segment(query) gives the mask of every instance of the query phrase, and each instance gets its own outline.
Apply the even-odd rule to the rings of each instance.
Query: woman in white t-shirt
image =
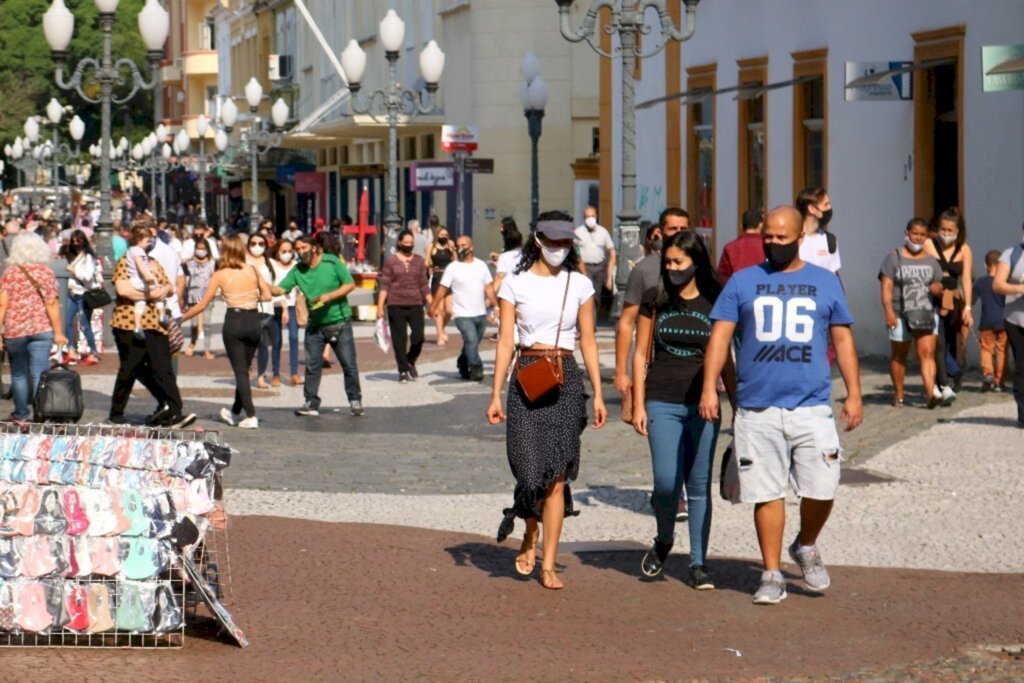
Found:
[[[580,347],[594,395],[594,428],[603,427],[607,417],[600,381],[597,346],[594,331],[594,289],[589,279],[578,272],[578,256],[573,248],[574,225],[564,212],[548,212],[538,217],[537,233],[523,246],[522,259],[515,273],[505,278],[499,293],[501,322],[491,403],[487,411],[488,421],[495,425],[506,419],[500,398],[515,349],[512,332],[517,328],[520,340],[516,371],[551,356],[561,363],[563,384],[531,402],[516,377],[510,385],[507,400],[507,458],[516,481],[513,507],[506,509],[497,534],[499,543],[511,533],[516,516],[526,519],[526,532],[514,566],[519,575],[533,574],[540,523],[545,527],[541,585],[551,590],[565,587],[555,572],[557,551],[564,516],[575,516],[569,484],[577,478],[580,458],[580,437],[588,419],[582,373],[573,356],[576,328],[581,332]]]

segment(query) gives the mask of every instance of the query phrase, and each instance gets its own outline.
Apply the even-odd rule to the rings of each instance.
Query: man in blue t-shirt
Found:
[[[774,605],[786,598],[785,583],[780,570],[785,516],[785,498],[788,479],[801,500],[801,529],[789,548],[790,557],[801,567],[806,585],[817,592],[829,588],[830,580],[815,543],[831,511],[840,476],[841,449],[831,406],[831,381],[827,347],[831,336],[848,394],[841,416],[849,432],[863,421],[858,359],[851,327],[854,322],[838,279],[830,271],[802,261],[798,253],[803,239],[801,215],[792,207],[782,206],[769,213],[762,232],[766,263],[739,271],[726,284],[711,314],[715,324],[706,354],[704,384],[699,411],[706,420],[718,420],[719,402],[715,379],[722,371],[735,332],[740,340],[736,361],[738,409],[735,416],[733,449],[739,472],[741,501],[755,504],[755,524],[765,569],[753,603]]]

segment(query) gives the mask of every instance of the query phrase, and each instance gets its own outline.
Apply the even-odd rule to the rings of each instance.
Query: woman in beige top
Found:
[[[233,235],[223,240],[219,265],[203,298],[184,314],[182,323],[202,313],[211,302],[217,293],[221,293],[228,307],[223,328],[223,340],[236,380],[235,398],[231,409],[223,408],[220,413],[221,418],[231,425],[246,429],[258,428],[249,380],[249,369],[259,344],[261,328],[259,316],[259,305],[261,301],[270,301],[272,296],[267,283],[256,268],[246,263],[246,248],[240,237]],[[243,408],[246,414],[246,418],[240,418]]]

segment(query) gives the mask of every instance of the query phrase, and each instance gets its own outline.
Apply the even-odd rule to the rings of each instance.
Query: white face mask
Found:
[[[567,257],[569,252],[569,248],[552,248],[544,246],[538,239],[537,243],[541,250],[542,257],[547,264],[552,267],[557,267],[561,266]]]
[[[922,244],[914,243],[909,236],[905,238],[905,244],[907,249],[912,253],[919,253],[923,249],[924,245]]]
[[[587,217],[584,219],[584,223],[587,228],[593,230],[597,225],[597,221],[596,217]]]
[[[939,239],[944,246],[950,246],[956,241],[957,237],[956,235],[939,235]]]
[[[254,246],[250,248],[251,254],[255,256],[262,256],[266,249],[262,246]]]
[[[293,252],[284,252],[279,254],[278,258],[280,262],[286,264],[292,261],[293,257]]]
[[[201,259],[205,259],[208,255],[208,251],[202,249],[198,249],[197,251],[196,249],[194,254],[197,258]]]

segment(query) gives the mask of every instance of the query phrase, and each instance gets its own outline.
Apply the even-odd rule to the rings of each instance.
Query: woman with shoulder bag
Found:
[[[966,229],[964,220],[957,207],[951,207],[939,215],[936,221],[937,236],[925,243],[925,251],[938,260],[943,270],[939,333],[936,354],[936,375],[937,387],[934,392],[939,395],[943,406],[950,406],[955,400],[963,374],[956,362],[959,357],[961,329],[969,329],[973,324],[973,317],[971,308],[973,280],[972,272],[973,254],[971,248],[966,242]]]
[[[92,308],[89,304],[88,293],[102,286],[99,282],[97,260],[83,230],[74,230],[71,235],[66,250],[67,270],[70,274],[68,281],[68,302],[64,322],[64,329],[69,341],[69,348],[67,354],[67,362],[71,364],[77,361],[77,332],[74,319],[79,318],[79,325],[91,352],[81,359],[82,365],[97,365],[100,361],[92,325]]]
[[[904,384],[908,352],[913,341],[919,361],[927,404],[930,410],[941,402],[941,395],[935,391],[936,367],[935,353],[939,322],[934,300],[942,294],[942,269],[937,259],[926,253],[928,222],[921,218],[912,218],[907,225],[904,245],[888,254],[880,267],[881,298],[891,345],[890,373],[894,389],[893,405],[898,408],[904,406]]]
[[[44,240],[34,232],[20,233],[14,238],[10,254],[5,263],[6,269],[0,281],[0,325],[3,331],[1,348],[6,350],[10,358],[12,391],[14,411],[9,419],[16,421],[26,421],[30,418],[29,401],[38,386],[41,375],[48,367],[51,345],[65,345],[68,341],[62,332],[56,279],[49,267],[51,252]]]
[[[594,324],[594,290],[589,279],[578,272],[579,259],[573,245],[575,227],[568,215],[555,211],[539,215],[536,233],[528,239],[515,272],[504,279],[499,293],[501,320],[491,402],[486,415],[492,426],[506,419],[500,396],[510,367],[515,364],[507,399],[507,457],[516,482],[513,507],[506,509],[496,537],[501,543],[513,529],[516,516],[526,520],[526,531],[514,567],[520,575],[530,575],[535,567],[539,522],[544,528],[541,585],[551,590],[565,587],[555,572],[558,545],[564,517],[575,515],[569,484],[578,477],[581,435],[588,422],[583,377],[573,355],[576,328],[581,332],[580,346],[594,395],[594,428],[603,428],[607,415],[601,388]],[[514,360],[514,327],[518,330],[520,345]]]
[[[709,590],[715,587],[707,571],[706,559],[711,523],[711,500],[712,468],[720,421],[706,422],[697,411],[704,382],[704,353],[710,338],[712,324],[710,313],[721,289],[702,239],[693,232],[682,231],[664,241],[661,254],[661,282],[657,299],[640,306],[632,376],[646,379],[633,384],[633,425],[638,434],[648,437],[651,452],[654,486],[652,501],[657,522],[657,535],[651,548],[641,562],[641,573],[650,578],[660,575],[665,561],[673,546],[677,510],[682,491],[685,486],[689,509],[688,516],[690,563],[687,585],[698,590]],[[733,385],[731,360],[723,371],[729,387]]]
[[[236,380],[235,398],[231,409],[223,408],[219,416],[230,425],[245,429],[257,429],[259,424],[252,398],[252,392],[249,379],[249,370],[261,339],[260,302],[271,300],[271,292],[267,283],[260,274],[257,268],[246,263],[246,248],[241,238],[235,234],[224,239],[218,267],[203,298],[185,312],[182,318],[184,322],[202,313],[210,304],[216,294],[221,293],[227,306],[223,330],[224,345]],[[244,409],[246,418],[240,417]]]
[[[193,242],[191,256],[184,264],[187,272],[186,303],[189,308],[201,301],[209,287],[216,268],[213,249],[205,237],[196,237]],[[191,325],[189,343],[183,352],[189,357],[194,355],[197,345],[202,339],[204,358],[211,359],[215,357],[211,349],[212,334],[206,334],[212,323],[212,308],[208,307],[201,316],[197,316]]]
[[[273,345],[275,320],[274,315],[274,302],[270,297],[258,301],[258,310],[261,332],[258,348],[257,367],[257,387],[263,389],[270,387],[265,378],[265,373],[270,351]],[[275,283],[275,270],[271,260],[267,253],[268,249],[268,242],[265,234],[257,233],[249,238],[246,248],[246,263],[257,270],[264,281],[268,283]],[[280,380],[278,376],[275,386],[280,386]]]

